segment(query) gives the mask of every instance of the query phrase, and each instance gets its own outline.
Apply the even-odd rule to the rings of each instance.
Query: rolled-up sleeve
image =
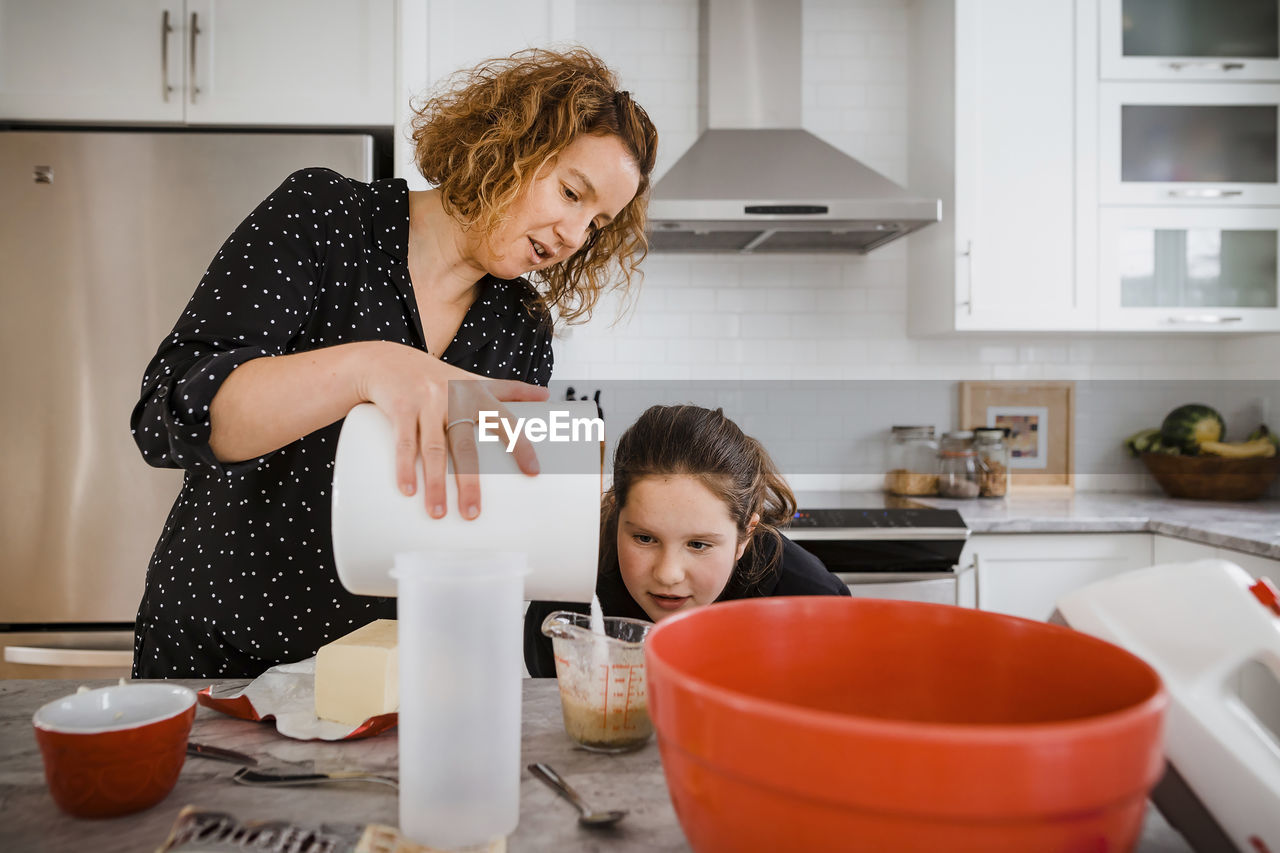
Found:
[[[342,196],[343,177],[323,168],[295,172],[239,225],[217,253],[171,333],[163,341],[145,371],[140,397],[130,420],[134,438],[149,465],[228,473],[260,463],[260,458],[232,464],[218,462],[209,445],[211,402],[231,371],[252,359],[292,353],[300,332],[305,328],[323,278],[324,248],[349,202]]]

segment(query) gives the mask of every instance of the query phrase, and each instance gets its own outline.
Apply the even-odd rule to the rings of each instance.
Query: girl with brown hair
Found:
[[[718,409],[681,405],[650,407],[620,438],[614,455],[613,482],[602,501],[597,593],[604,615],[659,621],[678,612],[724,600],[782,595],[850,595],[848,588],[816,558],[781,534],[797,510],[794,496],[764,448]],[[586,613],[586,607],[557,602],[531,602],[525,621],[525,658],[530,674],[536,678],[556,675],[550,640],[541,634],[541,625],[547,614],[562,608]]]
[[[452,456],[458,485],[458,512],[473,519],[480,509],[475,434],[455,427],[507,401],[546,399],[552,364],[552,315],[568,320],[589,316],[602,290],[614,282],[629,285],[646,250],[645,209],[658,138],[652,123],[603,63],[588,51],[530,50],[465,71],[419,107],[414,125],[417,165],[434,188],[412,193],[400,178],[361,183],[320,167],[295,172],[242,222],[214,258],[181,317],[148,366],[132,421],[135,438],[148,464],[186,469],[186,480],[154,551],[135,630],[134,677],[255,676],[273,664],[307,658],[320,646],[376,618],[394,618],[394,601],[351,596],[338,584],[331,550],[329,489],[340,421],[356,404],[370,401],[388,417],[396,435],[396,484],[406,495],[417,492],[416,466],[424,468],[421,496],[432,517],[446,514],[446,462]],[[514,453],[526,474],[538,471],[532,446],[524,439]]]

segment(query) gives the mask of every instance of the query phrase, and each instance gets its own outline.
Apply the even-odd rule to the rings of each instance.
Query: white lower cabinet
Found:
[[[1152,564],[1152,535],[1147,533],[1068,534],[981,534],[971,536],[960,565],[975,565],[977,605],[979,609],[1046,621],[1054,611],[1057,599],[1067,592],[1101,579]]]
[[[1280,586],[1280,560],[1190,541],[1164,535],[1155,535],[1153,546],[1153,564],[1173,563],[1207,559],[1222,559],[1235,563],[1255,577],[1265,577]]]

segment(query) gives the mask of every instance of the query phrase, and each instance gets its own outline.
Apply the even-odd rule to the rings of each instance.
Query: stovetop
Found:
[[[847,574],[870,573],[953,573],[961,555],[970,531],[957,510],[931,508],[917,502],[878,492],[857,493],[842,492],[822,497],[801,496],[802,506],[785,529],[785,535],[816,556],[833,572]]]
[[[885,531],[900,530],[905,537],[913,531],[924,529],[954,530],[960,538],[964,538],[967,527],[958,511],[950,509],[918,508],[886,508],[870,509],[837,508],[823,509],[799,509],[794,516],[789,529],[793,531],[804,530],[854,529],[877,528]]]

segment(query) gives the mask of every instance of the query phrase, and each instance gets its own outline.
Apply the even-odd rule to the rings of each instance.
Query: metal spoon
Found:
[[[362,771],[340,771],[321,773],[288,774],[240,768],[232,777],[235,782],[246,785],[279,787],[318,784],[334,781],[362,781],[380,783],[398,789],[398,779]]]
[[[588,806],[577,792],[550,766],[542,763],[533,763],[526,767],[532,775],[545,783],[554,791],[572,804],[580,813],[578,820],[581,825],[589,827],[608,827],[615,824],[628,814],[626,810],[595,811]]]

